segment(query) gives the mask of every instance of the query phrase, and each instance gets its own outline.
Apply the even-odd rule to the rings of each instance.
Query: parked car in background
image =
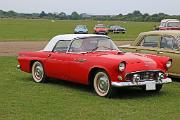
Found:
[[[146,90],[151,90],[155,92],[159,91],[164,83],[171,83],[171,79],[166,76],[166,72],[171,66],[171,59],[168,57],[161,57],[153,55],[149,55],[133,53],[125,53],[119,50],[117,47],[108,36],[101,35],[85,34],[69,34],[67,35],[63,35],[55,36],[47,45],[43,50],[35,52],[20,52],[18,58],[19,63],[18,68],[25,72],[32,73],[33,79],[35,82],[40,83],[45,82],[49,78],[55,78],[70,81],[87,85],[92,85],[97,95],[104,97],[110,97],[113,92],[113,87],[131,87],[133,86],[140,87]]]
[[[113,25],[109,27],[109,32],[118,33],[124,33],[122,34],[126,33],[126,29],[120,26],[116,25]]]
[[[74,33],[77,34],[87,34],[88,33],[88,29],[87,29],[86,25],[77,25],[74,30]]]
[[[180,21],[177,19],[163,19],[165,20],[161,20],[160,26],[156,29],[160,30],[180,30]]]
[[[108,29],[105,25],[101,24],[96,24],[98,25],[95,25],[94,29],[94,33],[97,34],[102,34],[107,35],[108,33]]]
[[[144,53],[153,54],[161,56],[166,56],[171,57],[173,62],[172,67],[168,70],[170,76],[175,77],[180,77],[180,31],[176,30],[170,30],[166,31],[153,31],[141,33],[134,42],[130,45],[120,46],[120,48],[126,51],[140,53]]]

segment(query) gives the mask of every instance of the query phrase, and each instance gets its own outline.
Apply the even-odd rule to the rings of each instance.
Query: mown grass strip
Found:
[[[126,34],[116,34],[110,33],[109,36],[114,40],[134,40],[140,32],[148,31],[153,30],[153,26],[158,24],[159,23],[151,22],[131,22],[111,21],[104,21],[98,22],[100,21],[82,20],[56,20],[55,22],[50,20],[32,19],[0,19],[0,41],[37,41],[48,40],[52,38],[53,36],[61,34],[66,34],[73,33],[74,31],[74,27],[79,24],[86,24],[89,30],[89,33],[93,33],[93,28],[95,24],[102,23],[108,25],[119,25],[124,27],[128,29]]]

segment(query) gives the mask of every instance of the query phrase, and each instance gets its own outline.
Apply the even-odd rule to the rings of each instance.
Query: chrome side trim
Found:
[[[135,86],[142,86],[146,85],[146,81],[142,81],[144,82],[111,82],[111,85],[115,87],[122,87]],[[162,80],[157,82],[157,81],[154,82],[157,84],[165,84],[173,82],[172,81],[172,79],[171,78],[165,78],[167,79],[162,79]]]

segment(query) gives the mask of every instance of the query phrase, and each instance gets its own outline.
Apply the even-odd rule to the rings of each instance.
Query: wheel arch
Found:
[[[97,71],[100,70],[104,71],[107,73],[109,73],[105,70],[107,69],[105,69],[101,67],[95,67],[91,68],[91,69],[88,75],[88,85],[92,86],[93,84],[93,79]]]
[[[37,61],[41,63],[43,65],[43,62],[42,61],[37,59],[34,59],[30,61],[30,71],[32,71],[32,67],[35,62]],[[45,66],[43,66],[43,67],[44,67]]]

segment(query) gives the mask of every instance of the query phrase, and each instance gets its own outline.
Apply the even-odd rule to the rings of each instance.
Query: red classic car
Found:
[[[49,78],[55,78],[79,83],[87,85],[92,85],[97,95],[105,97],[109,97],[112,95],[114,87],[124,87],[135,86],[140,87],[146,90],[159,91],[164,83],[168,83],[172,82],[170,78],[168,78],[166,72],[171,66],[172,62],[170,58],[166,57],[161,57],[154,55],[147,54],[129,53],[125,53],[119,50],[109,37],[104,35],[82,34],[69,34],[67,35],[59,35],[54,37],[47,45],[43,50],[35,52],[20,52],[18,58],[19,63],[18,68],[25,72],[32,73],[33,79],[36,83],[45,82]]]
[[[97,24],[99,25],[95,25],[94,29],[94,33],[97,34],[103,34],[107,35],[108,33],[108,29],[105,25],[101,24]]]

